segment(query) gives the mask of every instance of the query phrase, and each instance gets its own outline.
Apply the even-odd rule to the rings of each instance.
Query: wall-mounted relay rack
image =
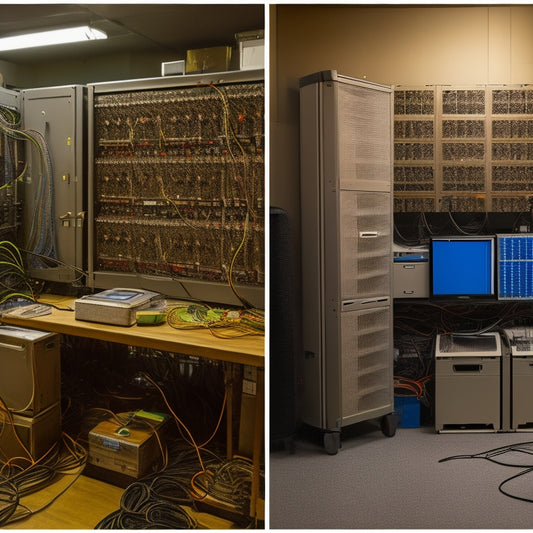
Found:
[[[89,171],[88,197],[89,285],[99,289],[123,286],[153,290],[174,297],[235,304],[246,302],[259,307],[263,307],[264,267],[264,72],[260,70],[159,78],[88,85],[89,129]]]
[[[396,87],[395,92],[395,161],[394,168],[395,212],[445,211],[470,212],[493,211],[522,211],[530,209],[529,199],[532,195],[533,161],[533,86],[474,86],[470,87],[427,86],[423,87]]]
[[[20,118],[21,97],[18,92],[0,87],[0,119],[1,123],[0,132],[0,240],[15,240],[18,226],[20,225],[20,197],[17,177],[20,175],[21,170],[19,162],[22,158],[23,147],[21,141],[14,138],[9,134],[9,130]]]

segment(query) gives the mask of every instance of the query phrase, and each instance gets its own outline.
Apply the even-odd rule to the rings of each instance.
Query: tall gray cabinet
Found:
[[[302,214],[303,380],[302,422],[323,430],[324,446],[329,455],[338,453],[342,427],[366,420],[380,418],[383,434],[393,436],[396,429],[393,387],[392,292],[392,139],[393,101],[390,87],[340,75],[335,71],[322,71],[300,79],[301,210]]]

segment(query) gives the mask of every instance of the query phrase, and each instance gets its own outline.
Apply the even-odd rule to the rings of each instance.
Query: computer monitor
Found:
[[[495,279],[495,253],[496,241],[493,235],[473,236],[433,237],[430,241],[430,296],[436,298],[464,299],[487,298],[496,298]]]
[[[533,299],[533,234],[499,234],[497,240],[498,300],[529,300]]]

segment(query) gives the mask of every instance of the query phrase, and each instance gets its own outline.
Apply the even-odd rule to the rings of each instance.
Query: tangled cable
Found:
[[[98,522],[94,529],[195,529],[201,527],[190,511],[196,510],[196,503],[205,500],[208,496],[228,505],[245,518],[249,510],[249,503],[252,467],[250,461],[244,458],[236,458],[229,460],[220,460],[218,456],[207,450],[202,450],[202,459],[205,469],[198,473],[198,456],[191,450],[179,450],[176,446],[170,455],[170,463],[165,472],[152,474],[129,485],[121,496],[120,507]]]
[[[417,380],[409,379],[404,377],[398,376],[394,376],[394,390],[396,395],[403,396],[416,396],[417,399],[420,399],[426,392],[425,388],[426,384],[432,377],[428,375],[421,378]]]
[[[35,202],[35,215],[32,220],[26,247],[38,254],[54,258],[56,257],[55,234],[55,226],[53,214],[53,192],[52,177],[53,171],[49,148],[43,135],[39,131],[21,129],[20,115],[7,107],[0,105],[0,131],[9,137],[17,140],[28,141],[37,149],[39,168],[38,173],[39,179]]]
[[[28,517],[48,507],[75,482],[82,472],[87,459],[87,451],[64,432],[61,441],[56,443],[40,458],[34,459],[22,444],[27,457],[15,457],[3,462],[0,472],[0,525],[5,525]],[[73,479],[69,484],[42,506],[36,509],[31,509],[24,504],[23,497],[52,483],[60,475],[72,475]]]
[[[32,286],[28,277],[27,277],[21,252],[17,246],[10,241],[4,240],[0,242],[0,304],[11,298],[18,297],[26,298],[31,300],[35,300]]]
[[[150,483],[136,482],[129,485],[122,495],[119,510],[115,511],[103,519],[96,525],[94,529],[196,529],[198,525],[195,519],[191,517],[180,503],[192,503],[192,498],[187,493],[182,484],[178,479],[165,476],[160,484],[159,478],[154,478]],[[183,494],[183,496],[176,498],[175,494]]]
[[[236,310],[213,308],[200,304],[193,304],[189,305],[177,306],[170,309],[167,314],[167,323],[172,327],[176,329],[199,329],[203,328],[208,329],[215,336],[221,338],[231,338],[252,335],[264,335],[265,322],[264,311],[257,309],[240,309]]]

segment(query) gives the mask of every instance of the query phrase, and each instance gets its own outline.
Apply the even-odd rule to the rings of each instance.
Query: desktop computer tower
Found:
[[[48,451],[61,438],[61,408],[60,343],[58,334],[5,325],[0,327],[0,398],[2,404],[0,411],[0,457],[3,461],[16,457],[31,457],[36,460]]]
[[[533,431],[533,402],[532,398],[533,384],[533,355],[525,356],[517,356],[513,355],[511,359],[512,365],[512,416],[511,414],[512,429],[518,431]]]
[[[332,455],[338,451],[341,427],[381,416],[385,434],[395,434],[393,411],[392,286],[392,97],[390,87],[338,75],[336,71],[324,71],[300,79],[300,128],[302,251],[303,398],[301,403],[302,421],[323,431],[326,451]]]
[[[11,326],[0,326],[0,395],[0,399],[6,408],[17,415],[35,417],[60,401],[61,393],[60,358],[60,348],[59,335],[51,333]]]
[[[502,347],[499,333],[486,333],[481,335],[437,334],[435,352],[435,427],[437,432],[470,431],[481,431],[496,432],[502,429]]]
[[[511,374],[510,378],[511,386],[511,429],[515,431],[533,431],[533,403],[532,399],[533,383],[533,328],[530,326],[517,326],[504,329],[509,343],[511,367]]]

